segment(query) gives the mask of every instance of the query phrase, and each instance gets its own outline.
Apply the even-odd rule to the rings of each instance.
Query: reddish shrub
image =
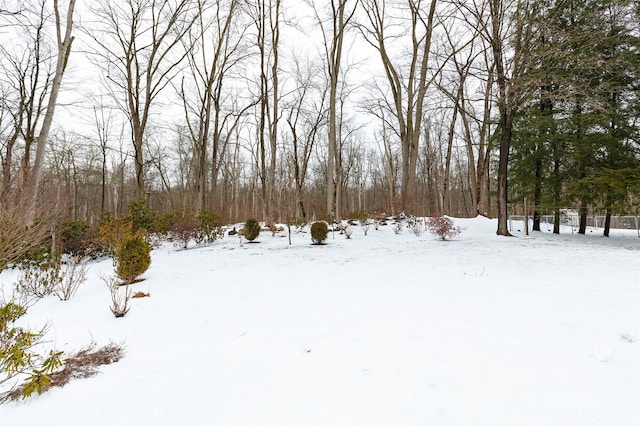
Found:
[[[443,240],[453,237],[461,233],[461,229],[454,225],[454,221],[447,217],[442,216],[442,215],[438,213],[427,218],[427,227],[430,232],[431,233],[439,237]]]

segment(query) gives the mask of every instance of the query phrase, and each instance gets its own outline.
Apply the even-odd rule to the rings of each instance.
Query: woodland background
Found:
[[[580,232],[585,232],[587,213],[638,215],[640,192],[639,86],[640,82],[640,5],[632,0],[304,0],[97,0],[84,3],[73,0],[0,1],[0,214],[8,228],[50,217],[96,224],[107,215],[124,215],[132,201],[142,201],[157,214],[214,212],[230,224],[253,216],[268,223],[319,219],[340,220],[356,213],[426,215],[438,212],[459,217],[498,216],[498,234],[507,234],[507,214],[522,210],[524,199],[538,227],[541,214],[555,215],[558,228],[563,208],[581,212]]]

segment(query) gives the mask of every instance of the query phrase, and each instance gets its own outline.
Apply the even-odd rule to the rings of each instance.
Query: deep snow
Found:
[[[56,425],[379,426],[640,426],[640,241],[635,231],[612,230],[611,238],[600,237],[602,229],[582,235],[539,233],[509,238],[495,236],[496,221],[478,218],[455,220],[464,232],[452,241],[440,241],[427,233],[417,236],[407,229],[397,236],[390,225],[364,234],[357,226],[350,240],[336,233],[322,246],[311,245],[308,233],[293,232],[291,247],[285,234],[262,233],[258,243],[239,245],[238,237],[226,237],[210,246],[181,250],[166,244],[152,253],[152,266],[133,289],[151,293],[150,298],[135,299],[127,317],[115,319],[109,309],[109,294],[98,274],[113,273],[111,259],[91,263],[89,277],[72,300],[63,303],[51,295],[32,306],[23,321],[32,326],[50,323],[47,345],[71,353],[90,343],[124,342],[126,355],[119,363],[101,367],[101,373],[24,401],[0,406],[0,425]],[[16,273],[8,270],[0,275],[0,282],[9,289]]]

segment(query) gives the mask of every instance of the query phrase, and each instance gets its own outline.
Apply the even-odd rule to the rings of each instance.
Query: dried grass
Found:
[[[139,291],[137,292],[136,292],[130,297],[133,298],[137,298],[150,297],[150,293],[147,293]]]

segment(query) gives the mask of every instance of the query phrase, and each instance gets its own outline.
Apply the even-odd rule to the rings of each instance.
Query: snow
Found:
[[[149,298],[134,299],[127,317],[115,319],[109,310],[110,296],[99,275],[113,273],[111,259],[91,263],[89,279],[69,302],[49,296],[32,306],[24,320],[31,327],[50,323],[47,346],[73,353],[93,341],[102,346],[112,341],[125,343],[125,358],[114,364],[101,367],[98,376],[73,382],[27,400],[0,406],[0,426],[45,425],[385,426],[640,426],[640,241],[635,231],[612,230],[610,238],[601,237],[601,229],[580,236],[565,228],[560,236],[546,232],[507,238],[495,236],[496,222],[482,217],[454,220],[464,230],[453,241],[440,241],[427,233],[417,236],[407,229],[397,236],[390,225],[364,233],[356,228],[350,240],[336,233],[323,246],[311,245],[309,233],[292,232],[292,246],[285,233],[261,233],[258,243],[240,245],[238,237],[226,237],[210,246],[180,250],[166,244],[152,252],[152,266],[133,289],[151,293]],[[9,289],[16,272],[4,271],[0,280]]]

